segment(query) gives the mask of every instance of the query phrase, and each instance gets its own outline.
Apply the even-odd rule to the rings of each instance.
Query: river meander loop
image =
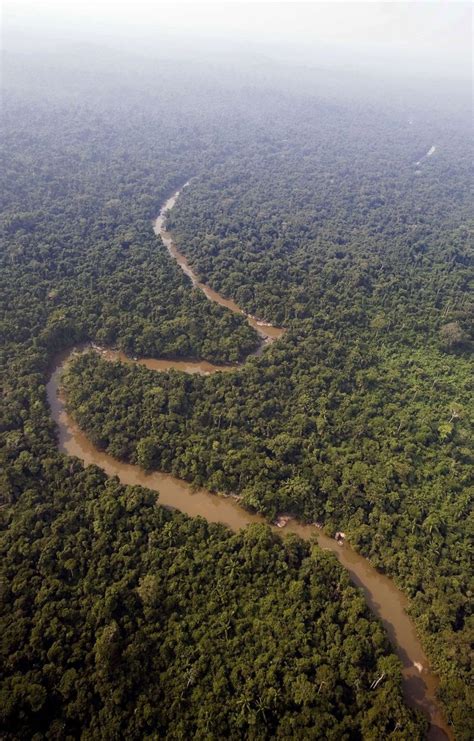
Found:
[[[210,522],[219,522],[236,531],[251,523],[266,522],[262,516],[248,512],[240,506],[237,498],[215,495],[204,489],[195,490],[190,484],[169,474],[158,472],[146,472],[138,466],[124,463],[96,448],[80,429],[67,411],[60,383],[62,372],[75,352],[92,351],[99,352],[106,361],[137,363],[157,372],[171,370],[206,375],[218,372],[237,372],[241,366],[220,366],[204,361],[146,359],[132,360],[118,351],[91,346],[64,353],[56,358],[55,366],[47,386],[47,394],[52,416],[58,428],[58,445],[61,452],[79,458],[86,465],[97,465],[108,475],[117,477],[125,485],[140,485],[159,492],[159,504],[177,509],[191,516],[203,516]],[[388,577],[378,572],[370,563],[347,544],[341,545],[313,525],[305,525],[291,519],[282,531],[274,525],[270,527],[282,533],[294,533],[306,540],[315,538],[321,548],[332,552],[347,571],[353,584],[360,588],[370,609],[383,624],[393,647],[403,666],[403,692],[408,705],[423,712],[431,724],[428,737],[431,741],[454,738],[442,715],[436,696],[439,680],[432,671],[412,621],[406,611],[408,600]],[[207,298],[234,312],[245,315],[250,325],[256,329],[262,339],[259,353],[270,343],[281,337],[285,330],[270,325],[245,313],[231,300],[225,298],[201,282],[166,230],[166,215],[179,198],[179,190],[163,204],[154,228],[169,252],[192,282],[193,286],[203,291]]]

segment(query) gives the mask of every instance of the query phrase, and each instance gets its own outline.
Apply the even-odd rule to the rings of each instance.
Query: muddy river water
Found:
[[[305,525],[291,519],[282,531],[271,525],[283,535],[288,532],[295,533],[305,539],[316,538],[321,548],[332,552],[349,574],[351,581],[362,590],[369,608],[382,621],[395,651],[403,665],[403,691],[408,704],[423,711],[431,723],[428,738],[434,741],[453,737],[441,713],[436,697],[438,680],[431,670],[413,623],[406,612],[407,599],[388,577],[381,574],[347,544],[341,545],[313,525]],[[175,508],[192,516],[201,516],[212,522],[224,523],[235,532],[251,523],[264,522],[264,518],[243,509],[236,498],[214,495],[204,489],[195,490],[188,483],[168,474],[157,472],[147,473],[138,466],[123,463],[95,447],[78,427],[66,409],[60,386],[61,373],[75,351],[71,351],[57,358],[55,366],[47,386],[47,392],[52,416],[57,425],[59,448],[62,452],[80,459],[86,465],[97,465],[109,476],[117,476],[123,484],[140,485],[159,492],[159,504]],[[155,224],[155,230],[172,256],[191,280],[194,286],[202,290],[208,298],[235,312],[246,315],[237,305],[201,283],[184,256],[178,251],[165,227],[166,214],[174,205],[179,195],[179,191],[166,201]],[[135,362],[157,372],[173,369],[187,373],[208,374],[218,372],[239,372],[239,366],[218,366],[205,362],[148,359],[132,360],[117,351],[91,347],[110,362]],[[270,325],[246,314],[249,322],[262,337],[262,349],[283,334],[284,330]]]

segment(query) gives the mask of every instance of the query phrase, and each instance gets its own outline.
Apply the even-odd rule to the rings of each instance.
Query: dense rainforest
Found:
[[[9,617],[2,632],[3,676],[1,695],[2,738],[225,738],[406,738],[405,733],[420,739],[424,723],[405,707],[401,693],[398,660],[390,653],[384,633],[333,558],[290,537],[283,543],[265,526],[253,526],[234,536],[227,529],[157,507],[154,494],[138,487],[125,489],[90,466],[85,472],[79,465],[49,458],[43,461],[34,483],[25,476],[25,488],[16,506],[15,519],[3,543],[4,601]],[[374,692],[369,688],[382,673],[389,678]]]
[[[126,487],[58,453],[44,387],[55,354],[87,339],[137,355],[243,361],[260,342],[243,318],[209,302],[189,284],[152,232],[152,221],[165,197],[192,178],[168,221],[177,241],[203,279],[253,313],[288,328],[284,337],[232,374],[194,377],[105,362],[93,354],[79,356],[65,379],[69,408],[92,440],[118,458],[164,470],[217,491],[240,493],[245,505],[273,517],[280,510],[323,521],[329,533],[343,526],[351,542],[403,587],[441,683],[441,695],[458,739],[468,739],[470,607],[469,560],[471,368],[469,323],[468,182],[465,136],[457,123],[419,112],[411,125],[406,112],[312,96],[243,90],[226,94],[212,82],[197,95],[186,76],[146,91],[143,79],[99,78],[77,73],[52,82],[45,101],[24,78],[3,97],[1,328],[3,394],[1,468],[1,727],[4,738],[223,738],[422,738],[427,723],[402,703],[399,666],[383,634],[334,558],[293,538],[279,539],[263,526],[237,534],[157,507],[150,491]],[[387,680],[370,689],[382,672]],[[435,143],[435,155],[421,159]]]

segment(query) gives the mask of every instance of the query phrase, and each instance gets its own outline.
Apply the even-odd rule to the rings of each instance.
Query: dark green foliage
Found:
[[[245,494],[248,503],[266,512],[283,507],[349,531],[352,542],[380,568],[389,572],[412,598],[412,612],[429,648],[432,661],[442,677],[442,695],[450,704],[458,738],[469,739],[474,732],[466,717],[473,715],[472,678],[472,534],[473,451],[472,446],[473,312],[471,146],[465,129],[448,116],[421,116],[413,126],[404,115],[332,107],[329,113],[318,102],[306,102],[268,123],[266,139],[192,183],[169,221],[179,244],[203,279],[253,313],[289,327],[289,335],[260,366],[258,383],[243,374],[244,393],[235,394],[224,415],[228,447],[248,445],[264,457]],[[214,385],[227,386],[231,380],[222,378],[210,386],[215,399],[220,397]],[[435,142],[436,153],[415,165]],[[240,471],[219,487],[233,485]],[[271,421],[262,423],[267,411]]]
[[[16,152],[28,137],[30,141],[20,168],[19,158],[10,158],[2,176],[6,203],[1,223],[7,248],[2,255],[1,292],[6,314],[2,328],[5,341],[19,343],[34,335],[37,345],[51,353],[87,338],[118,346],[129,353],[136,354],[222,358],[233,362],[255,348],[258,339],[242,319],[208,302],[200,292],[190,291],[187,279],[169,257],[150,227],[161,203],[199,162],[199,155],[181,160],[164,152],[169,131],[165,125],[150,126],[145,135],[164,141],[161,151],[148,151],[134,120],[115,111],[114,128],[106,127],[106,112],[98,112],[94,130],[84,130],[87,112],[82,120],[72,113],[56,112],[62,135],[51,129],[51,114],[46,108],[32,109],[22,126],[16,125],[17,108],[6,105],[7,148]],[[86,147],[85,152],[66,151],[70,140]],[[30,169],[33,163],[41,175],[31,179]],[[19,212],[27,202],[31,211]]]
[[[306,103],[269,126],[265,141],[250,142],[244,155],[229,160],[193,180],[170,217],[170,226],[177,242],[205,281],[246,309],[285,327],[296,319],[309,319],[312,326],[335,332],[346,343],[364,335],[376,346],[387,341],[411,345],[424,344],[428,336],[448,351],[472,349],[472,253],[469,228],[472,207],[469,166],[469,144],[465,132],[453,126],[453,122],[422,120],[414,128],[401,116],[388,118],[380,112],[325,109],[318,102]],[[427,150],[433,140],[438,148],[418,169],[415,163],[420,151]]]
[[[398,668],[381,632],[333,560],[293,540],[283,545],[264,528],[238,535],[156,508],[151,493],[125,488],[58,455],[43,386],[55,353],[89,338],[138,355],[188,356],[236,362],[256,347],[257,337],[241,318],[209,303],[183,276],[152,232],[151,224],[164,197],[194,175],[170,221],[182,247],[205,279],[250,311],[290,328],[286,336],[235,374],[198,378],[109,365],[94,356],[78,358],[67,379],[70,407],[91,438],[120,458],[168,470],[211,488],[241,492],[247,505],[270,514],[283,508],[346,530],[354,544],[403,586],[442,682],[441,692],[459,739],[470,739],[468,701],[470,606],[468,549],[470,396],[467,210],[465,139],[446,122],[422,118],[409,130],[404,115],[281,95],[244,93],[237,99],[175,81],[160,91],[101,87],[91,96],[76,76],[44,103],[33,97],[5,97],[2,181],[1,330],[3,351],[0,480],[2,534],[2,735],[11,738],[131,738],[243,738],[421,738],[424,725],[402,705]],[[435,140],[439,151],[416,172],[413,164]],[[367,690],[379,670],[388,679],[374,692]]]
[[[420,739],[424,725],[403,705],[399,662],[388,654],[386,638],[360,597],[332,557],[290,536],[283,544],[266,526],[252,526],[238,536],[200,519],[190,519],[157,506],[154,494],[138,487],[124,488],[95,469],[45,461],[33,486],[21,496],[1,547],[2,585],[0,718],[3,738],[130,738],[332,738],[385,737],[402,740],[398,727]],[[372,692],[369,684],[384,671],[386,682]]]
[[[105,367],[97,358],[82,358],[70,378],[70,402],[81,425],[91,433],[102,431],[96,441],[119,457],[169,471],[212,489],[239,492],[247,505],[271,515],[285,509],[348,531],[352,542],[379,567],[393,575],[412,598],[412,611],[431,649],[432,660],[448,685],[460,670],[466,678],[471,669],[466,646],[472,631],[470,604],[470,530],[467,523],[472,503],[472,378],[469,287],[472,274],[466,224],[469,203],[465,165],[455,157],[465,141],[459,134],[431,128],[440,151],[423,165],[422,176],[414,175],[413,135],[399,124],[390,147],[378,131],[383,122],[363,119],[368,128],[350,135],[355,160],[347,172],[347,150],[338,151],[333,133],[318,121],[316,133],[307,119],[305,160],[295,140],[259,142],[254,151],[194,180],[169,218],[181,246],[206,281],[251,311],[289,327],[288,335],[257,360],[249,361],[237,375],[185,379],[175,375],[157,378],[143,370]],[[381,180],[381,168],[388,167],[391,176]],[[102,392],[90,394],[101,377]],[[133,393],[133,410],[123,402]],[[146,443],[147,460],[137,455]],[[382,187],[383,198],[370,205]],[[113,397],[112,408],[103,402]]]

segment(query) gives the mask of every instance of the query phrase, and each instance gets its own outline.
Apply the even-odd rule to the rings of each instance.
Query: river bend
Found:
[[[369,608],[383,623],[391,643],[403,666],[403,692],[408,705],[422,711],[430,720],[429,740],[434,741],[454,738],[441,713],[436,697],[439,681],[432,671],[414,626],[406,611],[408,600],[388,577],[380,573],[363,557],[354,551],[347,543],[342,546],[313,525],[305,525],[291,519],[281,533],[294,533],[305,539],[316,538],[321,548],[332,552],[347,571],[353,584],[362,590]],[[58,428],[58,444],[61,452],[79,458],[86,465],[97,465],[109,476],[116,476],[124,485],[140,485],[159,492],[159,504],[177,509],[191,516],[201,516],[212,522],[221,523],[236,531],[252,523],[265,522],[264,518],[243,509],[236,498],[212,494],[204,489],[195,490],[190,484],[171,475],[159,472],[147,473],[138,466],[124,463],[96,448],[80,429],[67,411],[60,384],[61,374],[75,352],[85,351],[81,348],[59,356],[47,386],[47,394],[52,416]],[[170,253],[190,279],[195,287],[203,291],[207,297],[234,312],[245,315],[241,308],[200,282],[184,255],[180,253],[166,229],[166,214],[174,206],[179,195],[179,190],[165,202],[155,223],[155,231]],[[98,352],[109,362],[135,362],[157,372],[172,369],[187,373],[211,374],[217,372],[238,372],[239,366],[219,366],[203,361],[145,359],[131,360],[120,352],[92,346],[88,348]],[[284,330],[270,325],[250,315],[246,315],[248,323],[255,328],[262,338],[261,349],[282,335]]]

